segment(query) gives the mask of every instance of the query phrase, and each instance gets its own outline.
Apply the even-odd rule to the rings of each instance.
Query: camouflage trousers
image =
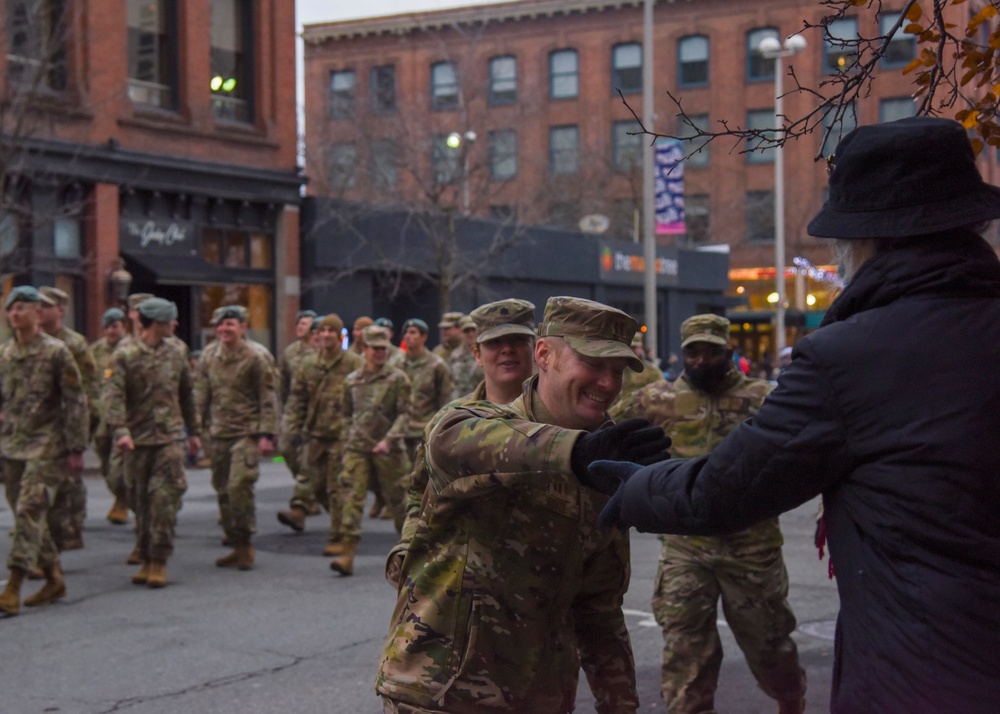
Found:
[[[36,567],[44,568],[57,560],[59,552],[51,535],[48,520],[49,512],[59,485],[64,478],[66,466],[64,459],[42,459],[27,461],[3,459],[3,472],[8,501],[13,509],[15,517],[13,538],[7,560],[8,569],[16,567],[26,570]]]
[[[347,449],[344,453],[341,480],[343,496],[342,521],[342,538],[346,541],[358,541],[361,536],[362,512],[369,478],[374,477],[378,484],[383,499],[392,512],[397,531],[401,530],[405,514],[403,501],[406,488],[406,477],[411,467],[408,456],[400,446],[393,445],[388,454],[380,455]]]
[[[395,700],[383,696],[383,714],[447,714],[444,710],[424,708]]]
[[[800,701],[806,690],[805,673],[799,665],[796,643],[789,637],[797,623],[787,601],[788,579],[781,553],[781,534],[775,519],[736,534],[720,538],[664,536],[651,610],[663,630],[662,693],[669,714],[714,713],[714,695],[723,656],[717,625],[717,606],[720,596],[726,620],[761,690],[778,701]]]
[[[292,436],[287,434],[282,434],[280,438],[281,449],[280,453],[291,473],[293,477],[297,480],[302,468],[302,456],[304,448],[302,445],[296,446],[292,445]],[[308,506],[312,506],[311,502]]]
[[[182,498],[187,489],[184,465],[184,447],[182,442],[172,442],[167,444],[152,446],[138,446],[132,451],[124,452],[124,466],[126,489],[129,506],[136,516],[137,549],[144,561],[165,560],[173,553],[173,543],[178,513],[182,506]]]
[[[124,477],[124,459],[122,451],[115,448],[111,436],[98,434],[94,439],[94,447],[100,462],[101,472],[109,491],[117,501],[126,501],[126,493]]]
[[[249,436],[236,438],[213,438],[211,458],[212,485],[216,492],[223,529],[228,541],[236,546],[249,544],[256,528],[255,485],[259,477],[259,464],[260,456],[257,440]]]
[[[308,511],[311,505],[318,502],[328,509],[331,519],[329,537],[330,543],[341,540],[344,495],[341,483],[341,474],[343,458],[343,448],[341,439],[311,438],[303,448],[306,457],[303,469],[296,477],[295,487],[290,504],[293,508],[298,508]]]
[[[64,474],[56,492],[55,499],[49,511],[49,523],[52,536],[58,549],[62,551],[65,543],[69,540],[82,538],[84,523],[86,516],[87,494],[81,471],[69,471],[64,465]]]

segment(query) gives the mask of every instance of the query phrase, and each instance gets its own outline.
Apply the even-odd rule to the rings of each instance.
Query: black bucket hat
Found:
[[[833,160],[827,201],[808,226],[808,234],[819,238],[864,239],[919,236],[1000,218],[1000,188],[984,182],[977,168],[969,139],[964,128],[955,121],[930,117],[912,117],[893,122],[857,127],[840,142]]]

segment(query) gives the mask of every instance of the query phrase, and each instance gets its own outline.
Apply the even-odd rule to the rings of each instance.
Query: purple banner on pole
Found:
[[[675,139],[658,139],[655,144],[654,176],[655,196],[655,217],[656,225],[655,234],[660,235],[685,234],[684,191],[684,154],[679,141]]]

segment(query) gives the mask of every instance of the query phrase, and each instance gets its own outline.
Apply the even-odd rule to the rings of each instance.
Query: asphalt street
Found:
[[[384,555],[397,538],[390,521],[366,519],[354,577],[342,578],[330,571],[323,551],[328,516],[310,517],[305,534],[294,534],[274,518],[292,493],[292,481],[283,463],[264,464],[258,488],[257,566],[251,573],[217,568],[213,561],[228,551],[221,546],[216,504],[207,470],[188,470],[189,487],[179,519],[175,557],[168,563],[168,587],[156,591],[129,583],[134,567],[123,563],[133,543],[131,526],[113,526],[104,519],[112,501],[101,479],[88,475],[88,515],[84,549],[63,554],[68,593],[63,601],[0,620],[0,714],[75,714],[132,713],[255,714],[268,712],[378,714],[382,706],[373,692],[374,674],[396,595],[383,578]],[[828,712],[833,643],[832,624],[838,609],[837,592],[812,544],[814,501],[782,517],[792,605],[800,624],[794,636],[809,679],[808,713]],[[665,711],[659,692],[660,631],[648,611],[659,545],[654,536],[633,534],[633,578],[625,606],[637,664],[641,711]],[[759,691],[724,622],[720,624],[726,653],[716,702],[719,713],[755,714],[775,711],[775,704]],[[577,712],[595,711],[585,682],[580,683]],[[5,503],[0,506],[0,533],[9,532],[14,520]],[[0,554],[5,560],[10,539],[0,535]],[[21,597],[35,591],[41,583],[28,581]]]

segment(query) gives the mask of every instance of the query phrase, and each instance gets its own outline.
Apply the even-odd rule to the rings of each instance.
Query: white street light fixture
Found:
[[[786,344],[785,318],[787,306],[785,284],[785,247],[784,172],[783,147],[785,131],[782,127],[778,133],[775,154],[774,217],[775,227],[775,273],[776,286],[775,357]],[[756,49],[766,58],[773,58],[775,63],[775,122],[784,126],[782,102],[783,98],[783,67],[782,58],[793,55],[803,50],[806,46],[805,38],[797,34],[787,38],[783,45],[774,37],[767,37],[761,40]]]

